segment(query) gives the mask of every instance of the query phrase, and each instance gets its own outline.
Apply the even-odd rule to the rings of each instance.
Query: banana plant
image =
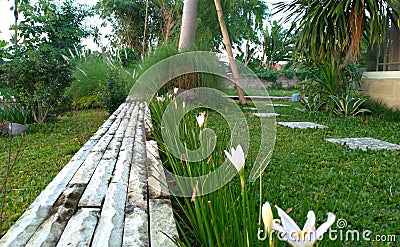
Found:
[[[336,106],[337,107],[333,110],[335,114],[340,115],[344,115],[345,117],[359,115],[357,114],[370,112],[370,110],[366,109],[360,109],[361,105],[366,101],[369,99],[367,98],[359,98],[348,94],[344,96],[338,96],[330,95],[329,97],[335,102]]]

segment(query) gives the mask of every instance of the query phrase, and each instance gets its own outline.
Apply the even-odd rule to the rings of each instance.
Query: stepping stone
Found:
[[[275,117],[280,115],[281,114],[273,113],[255,113],[252,115],[259,117]]]
[[[267,106],[278,107],[287,107],[290,105],[280,104],[267,104]]]
[[[326,126],[310,122],[276,122],[279,124],[286,127],[302,129],[312,128],[316,129],[317,128],[322,129],[329,128]]]
[[[255,107],[243,107],[243,109],[255,111],[258,109]]]
[[[380,150],[384,149],[393,151],[398,150],[400,150],[400,145],[395,144],[368,137],[366,138],[330,138],[326,139],[327,141],[344,145],[351,149],[360,149],[364,151],[368,149],[373,150]]]

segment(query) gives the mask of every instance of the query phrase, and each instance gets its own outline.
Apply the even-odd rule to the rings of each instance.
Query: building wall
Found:
[[[370,100],[373,100],[384,103],[391,107],[400,108],[400,71],[383,71],[379,72],[365,72],[363,76],[363,81],[361,85],[362,93],[365,95],[371,96]]]

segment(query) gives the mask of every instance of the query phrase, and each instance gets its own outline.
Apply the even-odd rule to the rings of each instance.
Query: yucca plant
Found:
[[[356,97],[350,94],[348,94],[343,96],[338,96],[330,95],[329,97],[335,102],[336,106],[336,107],[333,111],[335,114],[340,115],[344,115],[345,117],[352,116],[362,113],[370,112],[370,110],[366,109],[360,109],[361,105],[366,101],[369,99],[364,97],[362,98]]]
[[[306,98],[302,96],[299,97],[300,102],[303,106],[304,107],[304,111],[310,113],[308,114],[313,114],[318,112],[324,104],[325,103],[320,93],[319,93],[312,96],[310,94],[310,96]]]

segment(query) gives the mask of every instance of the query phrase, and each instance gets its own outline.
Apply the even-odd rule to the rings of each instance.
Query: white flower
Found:
[[[271,207],[269,203],[270,202],[265,202],[262,207],[262,218],[267,231],[268,231],[269,234],[272,230],[271,225],[273,220],[273,216]]]
[[[0,100],[3,101],[4,100],[4,96],[2,95],[0,95]]]
[[[291,217],[287,215],[284,211],[277,206],[275,206],[281,219],[281,224],[278,223],[280,222],[278,219],[274,219],[272,223],[272,228],[280,233],[281,237],[290,244],[295,247],[312,247],[316,241],[321,239],[323,235],[331,226],[335,221],[335,215],[329,212],[327,221],[320,226],[316,231],[315,228],[315,214],[313,211],[309,211],[307,215],[307,220],[302,230],[300,229]]]
[[[180,88],[174,87],[173,91],[175,95],[178,94],[179,89]]]
[[[244,166],[245,162],[245,158],[243,150],[240,144],[239,144],[236,149],[236,151],[232,146],[231,150],[231,154],[225,150],[224,151],[227,157],[237,170],[238,171],[242,170]]]
[[[201,112],[196,118],[198,124],[201,128],[205,123],[206,119],[206,112]]]
[[[156,98],[158,102],[162,102],[165,101],[165,97],[163,96],[157,96]]]

